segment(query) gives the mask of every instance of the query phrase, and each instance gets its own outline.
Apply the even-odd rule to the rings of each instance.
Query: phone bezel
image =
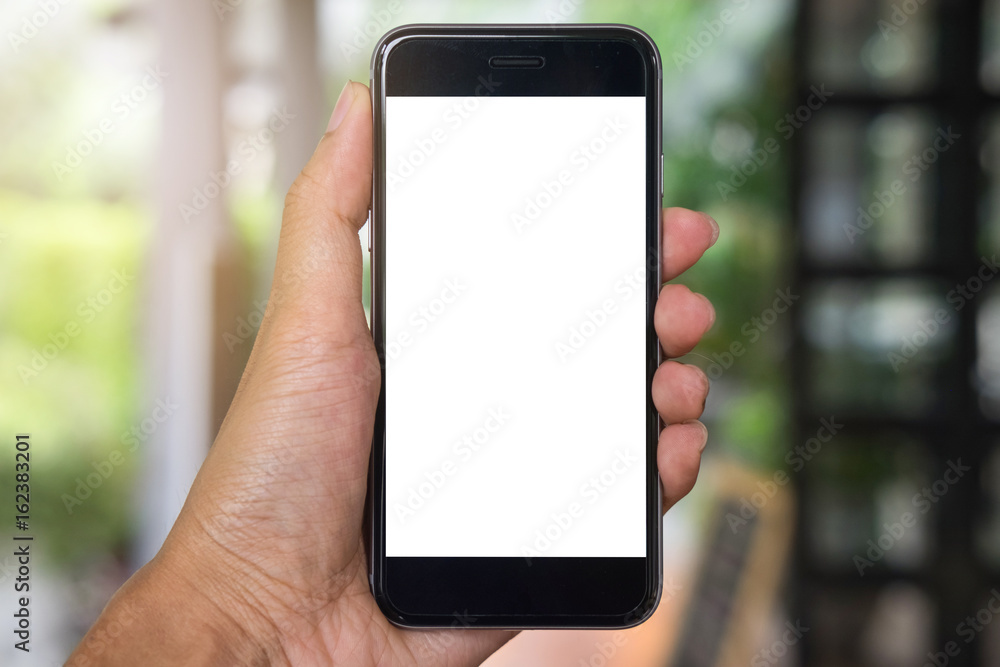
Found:
[[[662,586],[661,490],[656,464],[656,446],[662,425],[651,398],[652,377],[661,360],[661,350],[653,325],[653,314],[660,286],[661,130],[661,60],[655,44],[645,33],[628,25],[405,25],[388,32],[374,48],[371,70],[375,152],[372,209],[370,224],[372,298],[371,323],[382,376],[371,459],[366,527],[371,588],[379,607],[392,623],[405,627],[548,628],[624,628],[636,625],[650,617],[659,602]],[[487,60],[496,55],[525,56],[538,52],[525,48],[537,43],[542,51],[570,42],[593,49],[591,60],[575,52],[574,77],[553,77],[547,86],[531,93],[530,77],[546,69],[508,70],[502,94],[582,94],[560,86],[559,80],[586,90],[589,80],[601,94],[626,94],[614,88],[635,73],[613,71],[615,55],[601,45],[627,45],[639,54],[643,67],[640,79],[647,110],[646,193],[647,292],[646,297],[647,396],[646,419],[647,552],[644,558],[536,558],[529,566],[524,558],[386,558],[385,553],[385,366],[384,362],[385,216],[385,99],[389,85],[399,88],[401,79],[389,81],[388,59],[401,45],[450,41],[450,46],[433,54],[439,68],[424,61],[415,71],[421,80],[405,77],[414,90],[403,94],[475,95],[474,78],[436,75],[436,68],[447,74],[467,65],[495,74]],[[399,600],[414,601],[426,611],[403,610]],[[554,50],[546,68],[566,61]],[[570,586],[582,580],[587,581],[586,591]],[[603,81],[600,67],[593,68],[594,59],[605,66]],[[471,53],[458,47],[487,47]]]

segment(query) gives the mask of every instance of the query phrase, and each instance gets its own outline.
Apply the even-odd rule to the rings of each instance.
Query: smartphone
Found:
[[[372,293],[371,325],[383,375],[371,456],[369,547],[371,589],[387,619],[404,627],[617,628],[637,625],[653,613],[661,592],[661,495],[655,453],[661,424],[651,399],[651,382],[661,357],[652,319],[660,284],[661,130],[661,61],[653,40],[636,28],[619,25],[411,25],[392,30],[376,45],[371,66],[375,153],[370,231]]]

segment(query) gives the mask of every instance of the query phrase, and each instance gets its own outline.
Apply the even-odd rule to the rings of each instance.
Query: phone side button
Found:
[[[659,184],[660,204],[662,207],[663,197],[663,184],[664,172],[663,168],[664,158],[662,151],[661,152],[660,159],[659,180]]]

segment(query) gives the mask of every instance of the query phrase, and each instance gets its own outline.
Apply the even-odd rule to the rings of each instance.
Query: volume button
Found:
[[[368,226],[368,248],[370,254],[372,252],[373,244],[373,235],[374,213],[374,173],[372,182],[373,184],[372,192],[369,203]]]

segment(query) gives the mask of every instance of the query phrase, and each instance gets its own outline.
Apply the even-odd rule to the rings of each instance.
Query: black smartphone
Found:
[[[652,320],[660,284],[661,128],[661,62],[655,43],[639,29],[619,25],[409,25],[386,33],[373,53],[371,76],[375,129],[371,228],[372,331],[383,369],[371,463],[369,545],[372,591],[388,620],[405,627],[620,628],[635,625],[652,615],[661,591],[661,501],[655,455],[660,423],[649,389],[661,356]]]

